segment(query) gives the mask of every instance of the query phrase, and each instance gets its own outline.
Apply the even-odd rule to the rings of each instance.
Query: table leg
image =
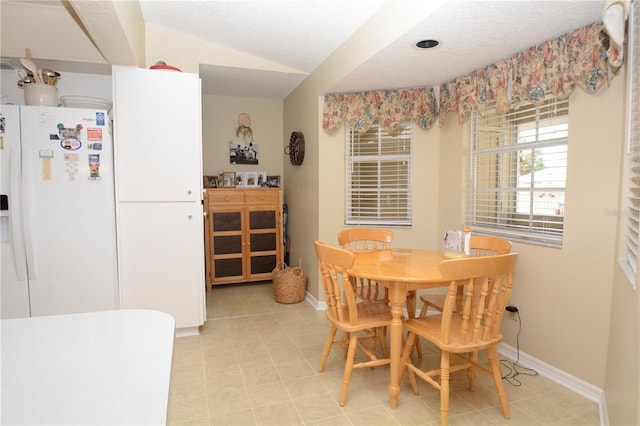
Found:
[[[403,320],[403,306],[407,297],[407,293],[406,286],[401,283],[396,283],[390,287],[389,296],[391,307],[392,319],[390,327],[390,383],[388,389],[390,396],[390,405],[394,410],[397,406],[398,396],[400,392],[400,369],[402,346]]]

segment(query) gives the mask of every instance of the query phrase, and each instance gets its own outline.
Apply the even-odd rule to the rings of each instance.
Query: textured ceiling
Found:
[[[341,58],[351,61],[353,49],[366,52],[355,61],[351,72],[337,77],[328,92],[339,92],[438,85],[483,66],[506,58],[522,50],[600,19],[605,0],[344,0],[141,0],[139,4],[145,22],[202,41],[205,50],[211,47],[209,54],[224,49],[268,66],[225,67],[225,62],[211,64],[197,58],[204,93],[221,95],[276,98],[283,99],[326,60],[346,51],[350,54]],[[95,69],[101,58],[96,46],[116,47],[130,47],[124,43],[113,43],[114,37],[104,34],[98,42],[92,41],[68,2],[78,4],[79,0],[2,0],[2,57],[23,56],[25,46],[30,46],[44,67],[48,60],[67,61],[69,65],[58,62],[50,67],[82,73],[82,63],[87,63],[87,70]],[[122,34],[123,24],[115,14],[91,18],[89,24],[107,28],[112,25],[117,34]],[[415,42],[427,38],[437,39],[442,43],[435,49],[422,51],[415,48]],[[105,56],[105,47],[101,57],[118,60],[113,54]],[[109,59],[102,62],[108,71]],[[135,6],[135,0],[128,0],[128,5]],[[51,36],[42,37],[43,31]]]
[[[332,91],[343,91],[439,85],[461,75],[511,56],[520,51],[567,32],[599,20],[604,6],[604,1],[510,1],[451,1],[388,46],[335,86]],[[431,50],[418,50],[414,44],[425,37],[442,41],[439,46]]]
[[[385,0],[262,0],[237,0],[233,1],[142,1],[141,6],[146,21],[213,42],[219,45],[273,61],[295,69],[299,73],[273,72],[200,64],[204,92],[227,95],[258,96],[283,98],[382,7]],[[331,88],[333,92],[437,85],[478,68],[513,55],[519,51],[600,19],[605,0],[532,1],[528,0],[489,1],[485,0],[457,1],[451,0],[387,46]],[[415,48],[415,42],[427,38],[438,39],[442,44],[433,50],[421,51]]]

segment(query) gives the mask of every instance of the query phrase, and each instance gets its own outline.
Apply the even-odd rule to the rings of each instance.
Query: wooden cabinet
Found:
[[[206,282],[212,285],[268,280],[272,279],[272,271],[278,263],[283,261],[283,242],[282,219],[283,194],[281,189],[269,188],[239,189],[207,189],[205,195],[206,216],[205,223]]]

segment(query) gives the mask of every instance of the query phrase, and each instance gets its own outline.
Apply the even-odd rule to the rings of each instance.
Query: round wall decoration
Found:
[[[305,141],[303,133],[298,131],[295,131],[291,133],[289,144],[285,149],[285,154],[288,154],[292,165],[300,165],[303,163],[305,151]]]

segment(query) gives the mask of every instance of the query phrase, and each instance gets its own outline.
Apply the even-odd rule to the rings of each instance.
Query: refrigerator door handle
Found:
[[[29,280],[35,280],[37,276],[36,260],[35,253],[33,249],[33,240],[31,236],[32,225],[31,220],[31,203],[33,195],[30,189],[29,174],[25,173],[23,176],[23,189],[22,206],[23,212],[24,244],[24,251],[26,259],[27,269],[27,275]]]
[[[10,170],[10,190],[11,198],[9,201],[10,208],[9,213],[9,220],[16,276],[19,281],[25,281],[26,277],[24,265],[25,250],[22,230],[21,214],[20,185],[20,163],[19,150],[8,146],[8,153],[10,160],[9,164]]]

